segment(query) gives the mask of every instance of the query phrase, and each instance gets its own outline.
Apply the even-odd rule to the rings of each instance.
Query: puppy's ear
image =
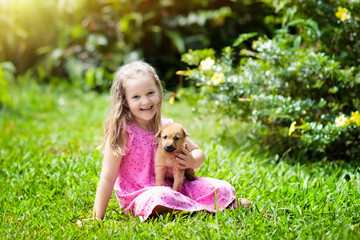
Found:
[[[155,137],[157,138],[161,136],[161,129],[158,129],[160,130],[156,133]]]
[[[184,132],[185,137],[188,137],[189,135],[189,134],[184,127],[183,129],[182,127],[183,134]]]

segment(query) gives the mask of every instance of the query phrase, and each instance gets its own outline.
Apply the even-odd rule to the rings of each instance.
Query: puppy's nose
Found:
[[[172,152],[177,149],[173,146],[171,145],[165,145],[164,149],[166,149],[164,150],[168,152]]]

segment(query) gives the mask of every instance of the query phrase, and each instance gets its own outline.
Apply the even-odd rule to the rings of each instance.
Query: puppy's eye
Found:
[[[174,137],[174,140],[177,141],[179,140],[179,137]]]
[[[166,134],[164,137],[163,135],[163,139],[167,139],[167,138]]]

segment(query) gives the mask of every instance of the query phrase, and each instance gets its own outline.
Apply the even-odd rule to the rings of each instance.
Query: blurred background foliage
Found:
[[[206,115],[212,112],[218,116],[220,125],[225,116],[237,121],[249,122],[248,129],[237,134],[246,135],[249,144],[260,143],[265,150],[270,150],[282,158],[295,153],[309,159],[334,159],[360,160],[359,138],[360,82],[360,1],[352,0],[243,0],[186,0],[182,1],[168,0],[47,0],[0,0],[0,106],[7,106],[11,104],[6,88],[8,84],[16,83],[19,76],[33,76],[41,83],[58,85],[65,83],[82,90],[103,92],[109,89],[114,71],[125,62],[135,59],[143,59],[155,66],[167,90],[176,91],[169,100],[182,99],[194,104],[194,110]]]
[[[224,46],[230,44],[241,32],[256,31],[271,35],[273,27],[268,27],[264,22],[264,17],[272,12],[263,2],[249,0],[245,1],[217,0],[187,0],[183,1],[167,0],[79,0],[75,1],[69,0],[15,0],[9,1],[3,0],[0,5],[1,11],[0,27],[2,31],[0,38],[0,61],[10,61],[15,65],[18,75],[30,70],[43,82],[57,82],[66,79],[77,87],[102,91],[108,88],[112,78],[112,73],[126,61],[141,58],[153,64],[158,70],[168,89],[175,89],[179,83],[175,75],[176,70],[186,66],[179,61],[181,54],[190,49],[196,49],[209,47],[219,50]]]

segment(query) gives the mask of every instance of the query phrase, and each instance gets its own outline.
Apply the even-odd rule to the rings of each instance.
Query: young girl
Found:
[[[155,216],[162,213],[171,212],[175,210],[191,212],[205,210],[211,212],[220,211],[230,206],[237,207],[234,189],[228,182],[206,177],[200,177],[193,181],[184,181],[181,193],[172,190],[172,183],[168,180],[164,186],[156,186],[155,182],[154,159],[157,148],[155,144],[156,140],[155,135],[161,125],[172,122],[170,119],[161,119],[162,89],[160,81],[153,67],[143,61],[137,61],[125,65],[118,70],[111,88],[111,109],[105,125],[104,152],[103,164],[94,204],[93,218],[99,220],[103,219],[109,201],[114,188],[120,206],[126,211],[140,217],[143,222],[150,216]],[[177,155],[178,168],[198,168],[203,163],[205,158],[201,149],[193,142],[187,138],[183,153]],[[245,199],[240,199],[242,206],[249,206],[250,202]]]

